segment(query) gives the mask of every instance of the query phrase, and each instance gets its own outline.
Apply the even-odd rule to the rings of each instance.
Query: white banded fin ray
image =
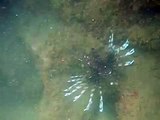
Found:
[[[86,91],[87,88],[88,90],[88,87],[85,87],[78,96],[75,96],[73,102],[77,101]]]
[[[99,112],[103,112],[103,100],[102,91],[100,89],[100,101],[99,108]]]
[[[72,89],[74,87],[83,82],[81,81],[79,81],[77,82],[68,88],[63,91],[68,91]]]
[[[84,76],[82,75],[75,75],[77,76],[73,76],[69,77],[72,79],[73,78],[80,78]]]
[[[87,105],[85,109],[84,110],[84,111],[88,111],[89,110],[92,103],[93,103],[93,99],[92,101],[95,89],[92,89],[91,92],[89,100]]]
[[[74,82],[82,80],[82,78],[75,78],[77,79],[73,79],[66,81],[69,82]]]
[[[82,85],[78,86],[70,92],[65,94],[65,96],[68,96],[72,94],[78,90],[78,89],[83,88],[81,87],[85,84],[80,84]]]
[[[125,62],[124,66],[128,66],[133,64],[134,62],[134,60],[130,61]]]
[[[132,49],[128,52],[124,55],[127,56],[131,55],[135,52],[134,48]]]
[[[118,49],[121,50],[125,50],[129,45],[129,43],[128,38],[125,43]]]

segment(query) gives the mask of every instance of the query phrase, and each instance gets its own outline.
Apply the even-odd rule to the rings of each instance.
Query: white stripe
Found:
[[[82,75],[78,75],[76,76],[72,76],[69,78],[76,78],[84,76]]]
[[[129,45],[129,43],[128,38],[125,43],[118,49],[123,50],[125,50]]]
[[[74,98],[73,102],[77,101],[85,92],[87,88],[88,90],[88,87],[85,87],[84,90],[81,91],[80,95],[74,97]]]
[[[100,89],[100,101],[99,108],[99,112],[103,112],[103,100],[102,91]]]
[[[134,48],[132,49],[128,52],[124,55],[127,56],[131,55],[135,52]]]
[[[128,66],[133,64],[134,62],[134,60],[130,61],[126,61],[124,64],[120,63],[118,65],[119,67],[124,66]]]
[[[75,86],[83,82],[81,81],[79,81],[77,82],[68,88],[63,91],[68,91],[74,87]]]
[[[109,48],[113,46],[113,32],[109,38],[109,45],[108,46]]]
[[[73,82],[82,80],[82,78],[75,78],[77,79],[73,79],[66,81],[69,82]]]
[[[92,100],[93,98],[94,93],[92,93],[96,90],[94,89],[91,90],[90,98],[88,104],[84,110],[85,111],[89,110],[90,107],[93,102]]]
[[[124,66],[128,66],[133,64],[134,62],[134,60],[130,61],[127,61],[124,65]]]
[[[81,87],[85,84],[81,84],[81,85],[76,87],[75,89],[70,92],[65,94],[65,96],[68,96],[72,94],[78,90],[78,89],[83,88]]]

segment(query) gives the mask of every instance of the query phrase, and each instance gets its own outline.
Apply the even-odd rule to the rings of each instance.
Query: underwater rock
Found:
[[[151,49],[155,50],[159,50],[160,48],[160,40],[158,39],[154,39],[156,40],[152,40],[150,44],[151,44]]]

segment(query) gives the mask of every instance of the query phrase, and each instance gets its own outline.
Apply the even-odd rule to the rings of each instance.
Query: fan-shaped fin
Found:
[[[134,60],[130,60],[132,61],[127,61],[123,64],[124,63],[119,63],[118,65],[119,67],[124,66],[128,66],[133,64],[134,62]]]
[[[68,88],[63,91],[68,91],[72,89],[74,87],[83,82],[81,81],[77,81],[77,82]]]
[[[70,92],[65,94],[65,96],[68,96],[72,94],[78,90],[78,89],[82,88],[83,85],[86,85],[84,84],[80,84],[80,86],[78,86]]]
[[[125,43],[118,49],[121,50],[125,50],[129,45],[129,43],[128,38]]]
[[[113,48],[116,54],[120,52],[121,51],[125,50],[129,45],[129,43],[128,38],[125,43],[121,46],[117,48],[115,48],[115,45]]]
[[[71,79],[66,82],[74,82],[82,80],[82,78],[74,78],[76,79]]]
[[[92,101],[95,89],[92,89],[91,92],[89,100],[87,105],[85,109],[83,110],[85,111],[89,110],[91,105],[93,102],[94,101]]]
[[[113,43],[113,32],[109,37],[109,43]]]
[[[128,66],[133,64],[134,62],[134,60],[130,61],[125,62],[124,66]]]
[[[103,100],[102,91],[100,91],[100,101],[99,108],[99,112],[103,112]]]
[[[82,75],[75,75],[77,76],[73,76],[69,77],[72,79],[73,78],[80,78],[84,76]]]
[[[103,112],[103,97],[101,87],[100,85],[99,89],[100,89],[99,93],[100,95],[100,99],[99,108],[99,112]]]
[[[113,44],[113,32],[109,37],[109,42],[108,40],[109,43],[108,48],[112,48]]]
[[[75,96],[73,102],[77,101],[86,91],[88,88],[89,87],[85,87],[78,96]]]
[[[134,48],[132,49],[123,56],[128,56],[133,54],[135,52]]]
[[[124,54],[126,55],[122,55],[119,57],[124,57],[129,56],[135,53],[135,49],[134,48],[129,51]]]

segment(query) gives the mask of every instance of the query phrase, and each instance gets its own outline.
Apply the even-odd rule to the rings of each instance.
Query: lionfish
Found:
[[[90,54],[88,55],[84,55],[82,59],[80,59],[78,60],[85,63],[85,65],[83,66],[87,67],[87,70],[85,75],[76,75],[71,76],[69,80],[67,82],[71,85],[66,89],[64,90],[65,94],[64,96],[73,96],[73,102],[76,102],[87,90],[91,93],[90,94],[88,98],[88,104],[87,102],[85,109],[84,107],[84,111],[87,111],[91,109],[93,102],[95,105],[93,97],[94,95],[98,95],[99,101],[97,105],[98,108],[97,108],[99,112],[103,112],[104,110],[104,102],[103,89],[103,85],[107,83],[110,86],[118,85],[118,81],[111,78],[111,77],[116,76],[117,70],[117,68],[129,66],[133,64],[134,62],[134,60],[133,59],[129,60],[130,57],[129,56],[133,55],[135,53],[135,49],[129,47],[129,42],[128,38],[122,45],[115,45],[114,42],[113,32],[109,37],[108,43],[106,48],[105,55],[103,58],[98,54],[95,48],[92,48]],[[96,91],[99,94],[95,94]]]

